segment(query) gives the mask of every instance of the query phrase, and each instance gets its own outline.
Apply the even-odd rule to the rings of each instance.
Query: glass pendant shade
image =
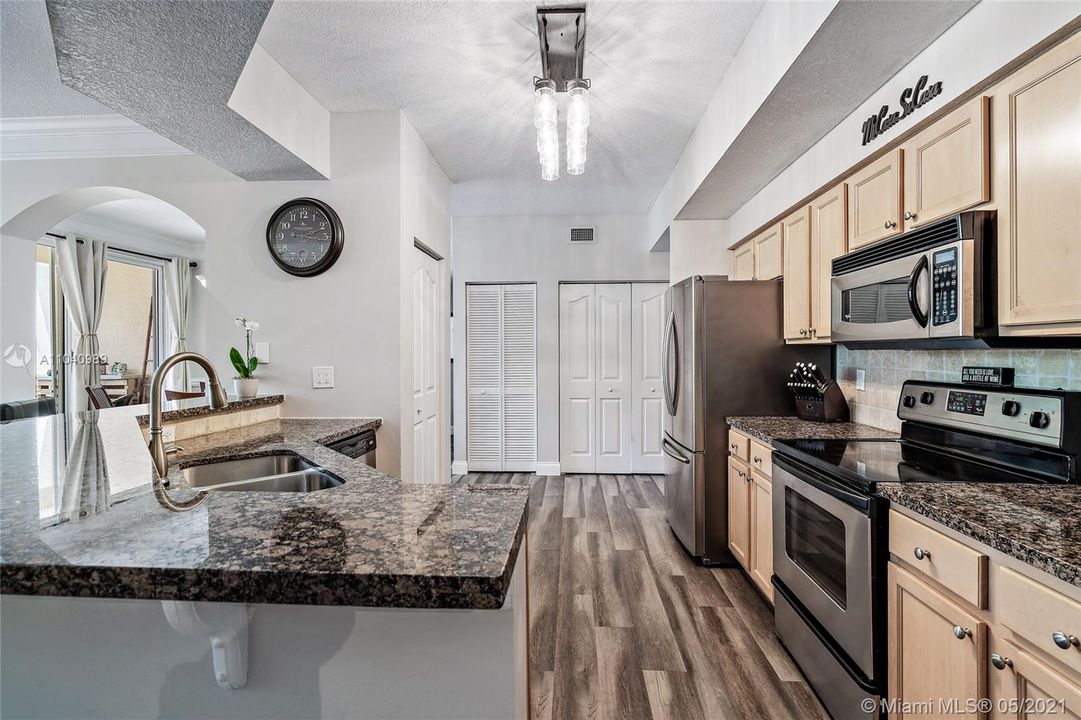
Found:
[[[578,84],[572,80],[568,85],[568,91],[567,124],[568,130],[573,127],[587,128],[590,122],[589,101],[589,89],[583,84]]]
[[[534,125],[538,130],[548,127],[555,128],[558,122],[558,108],[554,81],[548,80],[539,80],[535,82],[534,103]]]
[[[542,164],[542,171],[541,176],[543,181],[553,181],[559,179],[558,161],[554,164]]]

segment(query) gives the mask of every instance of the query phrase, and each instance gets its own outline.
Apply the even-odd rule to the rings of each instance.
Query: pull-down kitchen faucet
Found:
[[[216,371],[208,359],[198,353],[190,352],[180,352],[166,358],[153,375],[150,388],[149,447],[158,477],[164,479],[168,473],[168,459],[162,439],[162,401],[163,385],[169,371],[177,364],[188,361],[194,362],[202,367],[207,374],[209,383],[210,405],[212,409],[222,409],[229,403],[225,392],[220,385]]]

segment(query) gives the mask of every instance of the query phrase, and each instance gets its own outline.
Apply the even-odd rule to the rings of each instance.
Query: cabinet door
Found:
[[[783,273],[783,223],[778,223],[751,240],[754,247],[754,280],[770,280],[780,277]]]
[[[901,216],[903,153],[899,148],[877,159],[848,179],[848,195],[849,231],[848,244],[849,250],[896,235],[903,231],[903,221]]]
[[[754,279],[754,246],[753,242],[749,241],[742,244],[733,250],[734,255],[733,260],[733,280],[750,280]]]
[[[980,97],[970,102],[916,135],[903,145],[904,163],[904,220],[906,228],[911,228],[986,202],[990,199],[988,112],[987,98]]]
[[[1081,690],[1076,681],[1072,682],[1011,642],[997,639],[991,648],[990,664],[991,718],[997,720],[1031,718],[1061,718],[1065,720],[1081,720]]]
[[[728,461],[728,513],[729,547],[738,562],[745,568],[750,568],[750,471],[748,467],[730,457]]]
[[[978,713],[966,705],[968,700],[984,698],[986,689],[986,626],[975,617],[928,585],[893,562],[888,567],[889,594],[888,609],[889,694],[902,703],[934,703],[935,712],[940,712],[940,701],[956,704],[957,713],[950,713],[950,717],[968,717],[976,720]],[[904,718],[905,713],[892,713],[890,718]]]
[[[1007,334],[1024,334],[1026,329],[1009,326],[1039,325],[1027,328],[1028,334],[1081,333],[1081,217],[1081,33],[1071,37],[998,85],[993,92],[994,164],[994,195],[998,209],[999,321]]]
[[[845,183],[840,184],[814,200],[810,205],[811,221],[811,328],[814,339],[818,341],[828,341],[831,333],[831,280],[833,259],[845,253],[847,248],[847,187]]]
[[[751,576],[769,600],[773,602],[773,587],[771,581],[773,566],[772,512],[771,489],[771,480],[760,472],[751,471],[751,562],[749,570]]]
[[[810,329],[812,325],[811,312],[811,294],[812,276],[810,210],[809,206],[800,209],[782,221],[785,242],[784,257],[783,287],[784,305],[784,338],[790,341],[809,341],[811,337]]]

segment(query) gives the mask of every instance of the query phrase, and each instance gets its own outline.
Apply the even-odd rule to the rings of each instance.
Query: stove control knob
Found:
[[[920,397],[920,401],[922,404],[929,405],[933,403],[935,396],[933,392],[928,391],[924,391]]]
[[[1050,424],[1050,418],[1048,414],[1040,411],[1036,411],[1031,414],[1029,420],[1030,426],[1040,429],[1046,429]]]
[[[902,402],[905,408],[911,408],[915,407],[916,403],[916,397],[912,395],[905,395]]]
[[[1020,414],[1021,406],[1019,402],[1012,400],[1007,400],[1003,402],[1001,409],[1002,414],[1006,416],[1014,417]]]

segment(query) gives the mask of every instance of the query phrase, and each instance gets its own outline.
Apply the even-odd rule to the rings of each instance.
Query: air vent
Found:
[[[836,276],[909,255],[958,240],[980,237],[994,238],[992,223],[995,215],[994,211],[968,211],[902,234],[896,238],[835,258],[832,263],[832,273]]]
[[[585,243],[595,243],[594,229],[591,227],[576,227],[570,229],[570,240],[572,244]]]

